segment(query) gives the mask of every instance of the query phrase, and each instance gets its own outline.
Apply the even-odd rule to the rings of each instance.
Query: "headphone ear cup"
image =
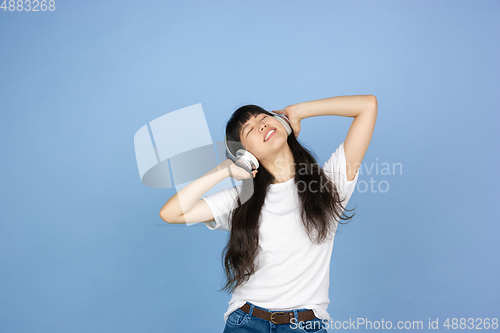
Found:
[[[288,135],[289,135],[292,133],[292,129],[289,123],[288,118],[284,115],[282,116],[275,113],[271,111],[274,115],[272,116],[276,119],[284,126],[286,130]]]
[[[237,152],[237,156],[245,165],[245,169],[251,173],[255,167],[256,170],[257,169],[259,168],[259,163],[257,159],[253,154],[248,151],[244,149],[239,149]]]
[[[259,163],[256,157],[245,149],[241,148],[236,151],[236,156],[232,154],[231,150],[229,147],[227,139],[227,134],[224,139],[225,143],[225,148],[229,155],[231,160],[237,165],[245,169],[250,173],[255,169],[259,169]]]

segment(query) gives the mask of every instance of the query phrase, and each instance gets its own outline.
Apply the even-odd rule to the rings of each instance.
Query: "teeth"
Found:
[[[266,142],[269,137],[275,130],[274,129],[270,131],[266,136],[265,140]]]

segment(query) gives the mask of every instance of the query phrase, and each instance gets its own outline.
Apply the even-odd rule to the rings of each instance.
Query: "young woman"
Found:
[[[345,224],[353,217],[344,215],[345,208],[355,188],[361,163],[370,143],[377,116],[377,100],[372,94],[334,97],[291,105],[274,113],[286,116],[291,132],[271,113],[256,105],[246,105],[236,110],[227,123],[226,133],[232,155],[236,155],[234,146],[241,146],[257,158],[260,167],[250,172],[228,159],[206,174],[182,189],[167,202],[159,214],[168,223],[187,223],[204,222],[208,228],[230,231],[229,240],[223,252],[223,261],[227,282],[223,289],[233,293],[228,309],[224,315],[225,325],[224,333],[237,332],[325,332],[330,318],[326,308],[330,302],[328,294],[330,262],[334,238],[338,223]],[[312,153],[297,141],[303,118],[334,115],[354,118],[344,142],[335,150],[323,167],[319,167]],[[209,196],[200,197],[208,190],[227,176],[242,181],[242,185],[224,190]],[[326,132],[323,137],[329,146],[330,142]]]

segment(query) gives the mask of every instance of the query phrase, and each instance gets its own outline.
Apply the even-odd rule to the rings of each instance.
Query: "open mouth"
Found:
[[[266,136],[264,140],[264,142],[268,141],[269,139],[273,137],[276,131],[276,129],[273,129],[269,131]]]

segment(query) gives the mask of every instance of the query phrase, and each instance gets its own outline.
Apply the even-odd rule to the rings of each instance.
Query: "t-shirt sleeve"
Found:
[[[353,180],[349,181],[348,182],[347,177],[346,168],[347,170],[344,148],[344,141],[340,145],[324,165],[323,169],[326,174],[337,186],[341,199],[347,198],[345,199],[348,201],[354,191],[358,178],[360,169],[358,168],[357,172]]]
[[[207,227],[212,230],[217,230],[230,231],[230,225],[229,221],[232,215],[232,210],[236,207],[237,201],[236,199],[240,190],[241,186],[236,186],[238,187],[233,187],[223,190],[211,195],[205,196],[201,198],[207,203],[211,210],[215,221],[205,222]]]

